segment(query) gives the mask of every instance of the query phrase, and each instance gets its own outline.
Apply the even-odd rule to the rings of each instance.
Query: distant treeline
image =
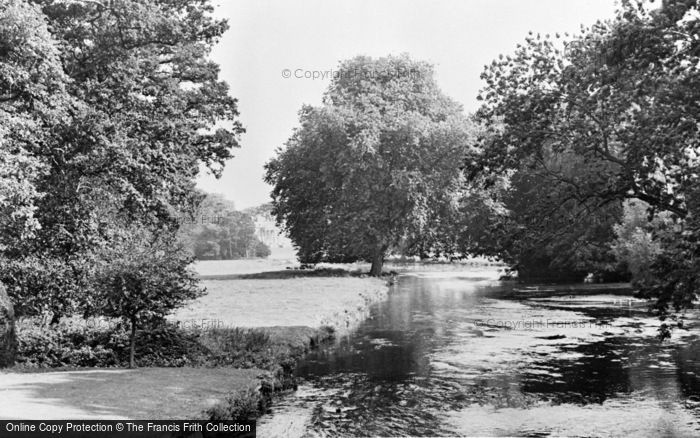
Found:
[[[227,200],[217,194],[206,194],[197,213],[191,216],[184,216],[180,218],[180,224],[181,240],[196,258],[202,260],[216,260],[237,259],[251,257],[266,257],[270,255],[270,248],[256,237],[253,217],[249,212],[237,211],[233,202]]]

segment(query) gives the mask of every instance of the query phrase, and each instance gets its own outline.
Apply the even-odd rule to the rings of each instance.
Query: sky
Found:
[[[483,67],[501,54],[512,53],[518,43],[523,42],[529,31],[545,33],[578,33],[582,24],[591,25],[597,20],[614,17],[615,0],[349,0],[218,0],[215,15],[229,20],[230,28],[212,52],[212,57],[221,67],[220,77],[230,85],[230,94],[239,100],[240,119],[247,131],[241,138],[241,148],[234,151],[234,158],[228,162],[220,180],[203,171],[197,186],[209,192],[222,194],[241,209],[269,202],[271,187],[263,182],[264,165],[287,140],[298,123],[298,112],[304,104],[319,105],[331,78],[304,78],[337,69],[339,61],[361,55],[377,57],[407,53],[414,60],[428,61],[434,65],[436,81],[444,93],[463,104],[467,113],[478,108],[476,97],[482,85],[480,78]]]

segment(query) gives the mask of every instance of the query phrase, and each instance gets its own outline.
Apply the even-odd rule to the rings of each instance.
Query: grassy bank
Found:
[[[81,324],[73,320],[40,329],[25,322],[19,326],[19,356],[17,366],[1,373],[0,390],[3,401],[0,405],[0,417],[15,411],[15,418],[98,418],[201,418],[242,420],[255,418],[265,410],[275,392],[294,388],[293,370],[298,360],[310,350],[333,339],[334,333],[331,328],[275,327],[253,329],[231,328],[217,328],[206,330],[187,330],[170,323],[137,333],[138,363],[143,367],[135,370],[122,369],[128,361],[126,331],[111,325]]]
[[[264,412],[275,392],[294,387],[293,371],[298,360],[319,344],[330,341],[338,331],[347,330],[361,321],[372,303],[385,297],[388,289],[384,280],[347,275],[321,276],[318,272],[301,278],[279,277],[272,274],[223,281],[207,280],[208,294],[156,326],[145,327],[137,333],[137,370],[122,370],[128,359],[128,328],[113,320],[72,318],[50,326],[35,320],[19,321],[18,328],[20,353],[18,364],[0,377],[0,391],[7,406],[24,406],[38,418],[171,418],[252,419]],[[165,399],[172,394],[183,396],[173,404]]]
[[[386,279],[369,278],[347,270],[300,270],[271,271],[253,274],[232,274],[224,279],[203,281],[209,293],[190,305],[176,312],[170,320],[184,327],[198,324],[227,330],[231,327],[253,327],[266,334],[274,350],[283,351],[267,366],[272,366],[273,372],[268,381],[264,382],[257,392],[237,392],[207,412],[209,419],[238,419],[256,416],[263,413],[275,390],[293,388],[295,384],[292,374],[298,360],[307,352],[321,343],[329,341],[337,333],[344,333],[356,327],[367,315],[371,304],[385,298],[388,292]],[[222,345],[221,341],[216,340],[215,345]]]
[[[204,412],[204,418],[212,420],[253,420],[265,413],[275,394],[287,390],[296,389],[296,380],[293,374],[298,361],[311,350],[334,339],[334,331],[329,328],[314,329],[309,327],[298,326],[294,327],[272,327],[260,329],[268,338],[267,347],[260,352],[267,350],[262,356],[273,352],[274,359],[267,363],[268,371],[259,377],[259,386],[241,391],[234,391],[223,400]]]
[[[305,326],[314,328],[329,326],[340,332],[354,327],[364,318],[370,305],[384,298],[387,293],[386,280],[351,276],[318,277],[310,270],[306,277],[248,279],[206,280],[202,283],[207,289],[207,295],[180,309],[173,314],[170,320],[179,322],[182,326],[239,327]]]

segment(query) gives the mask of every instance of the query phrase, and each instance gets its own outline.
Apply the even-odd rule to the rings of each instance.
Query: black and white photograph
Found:
[[[273,438],[384,437],[700,437],[700,0],[0,0],[0,438],[254,437]]]

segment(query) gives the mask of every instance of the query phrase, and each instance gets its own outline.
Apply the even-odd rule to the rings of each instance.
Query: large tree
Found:
[[[578,197],[624,198],[635,197],[647,202],[657,209],[670,211],[680,216],[687,215],[683,192],[694,185],[691,176],[699,129],[695,121],[698,102],[697,45],[697,21],[690,9],[687,14],[677,9],[694,1],[666,2],[663,8],[649,12],[642,6],[627,4],[613,22],[599,22],[572,40],[561,44],[557,43],[558,36],[530,35],[512,56],[502,56],[486,68],[482,76],[487,85],[480,97],[484,102],[479,112],[481,122],[499,128],[483,138],[481,155],[475,164],[491,171],[499,172],[520,168],[523,161],[540,161],[548,154],[575,154],[585,161],[586,185],[558,170],[550,173],[549,179],[567,184]],[[680,19],[685,15],[689,20],[685,25]]]
[[[438,211],[456,207],[457,194],[461,186],[460,161],[469,138],[468,124],[459,105],[444,95],[438,88],[430,64],[410,60],[407,56],[374,59],[360,56],[341,63],[320,107],[305,106],[300,113],[300,126],[286,144],[267,165],[266,181],[273,185],[273,211],[297,247],[302,262],[367,260],[372,262],[371,275],[380,275],[386,252],[396,249],[403,240],[424,233],[439,222]]]
[[[21,8],[32,11],[38,22],[23,28],[51,30],[48,35],[26,40],[37,46],[12,46],[0,54],[7,64],[23,57],[15,52],[26,50],[26,65],[45,75],[27,73],[14,83],[10,98],[45,97],[61,83],[65,99],[51,98],[48,105],[58,106],[63,113],[40,126],[46,135],[30,139],[22,145],[27,156],[43,169],[32,181],[37,195],[33,203],[33,217],[38,223],[34,237],[7,248],[1,276],[16,301],[57,304],[51,306],[55,313],[69,312],[92,293],[83,280],[89,276],[95,251],[113,244],[121,233],[120,224],[139,224],[156,232],[176,232],[180,215],[193,211],[202,197],[194,190],[195,178],[204,166],[218,175],[242,133],[235,99],[229,96],[227,85],[219,79],[219,66],[207,58],[213,46],[228,27],[225,21],[212,18],[213,7],[208,0],[34,0],[14,0]],[[30,299],[50,292],[41,284],[51,284],[60,276],[60,300]],[[27,107],[35,119],[44,107],[34,104]],[[16,89],[24,84],[37,94],[19,93]],[[27,305],[26,312],[40,311],[39,306]],[[39,266],[52,266],[47,271]],[[51,280],[44,278],[51,271]]]
[[[483,76],[487,84],[481,97],[485,103],[478,113],[481,122],[494,128],[479,143],[479,153],[468,158],[467,163],[473,177],[485,180],[484,174],[502,175],[527,169],[548,181],[557,191],[545,191],[542,196],[555,194],[555,200],[570,199],[594,213],[629,198],[636,198],[649,204],[651,217],[663,211],[677,222],[677,233],[664,233],[667,246],[655,268],[656,280],[637,284],[644,295],[657,300],[657,310],[663,315],[671,305],[681,308],[693,301],[696,291],[698,269],[693,268],[698,252],[697,210],[700,139],[700,12],[696,0],[677,0],[654,3],[624,1],[616,19],[597,23],[569,41],[560,44],[555,36],[530,35],[512,56],[502,56],[486,69]],[[575,174],[549,166],[545,160],[553,155],[561,157],[572,156],[580,166]]]
[[[71,251],[90,241],[95,231],[108,226],[109,218],[102,215],[104,208],[97,208],[108,195],[112,205],[106,208],[158,226],[175,224],[181,210],[191,207],[200,199],[193,186],[202,163],[218,174],[238,142],[238,136],[243,131],[237,119],[236,100],[228,95],[228,85],[218,78],[219,66],[207,58],[212,47],[227,28],[225,21],[211,17],[213,8],[207,0],[151,0],[69,1],[39,0],[62,48],[63,68],[71,79],[69,90],[81,103],[73,112],[71,123],[58,132],[60,147],[38,148],[35,152],[53,164],[51,172],[41,188],[48,193],[38,213],[42,220],[42,227],[62,251]]]

